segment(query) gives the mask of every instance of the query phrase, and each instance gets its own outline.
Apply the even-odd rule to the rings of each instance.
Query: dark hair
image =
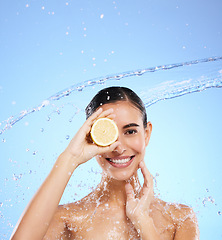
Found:
[[[112,103],[119,101],[128,101],[134,106],[138,109],[139,109],[142,115],[143,123],[145,129],[147,125],[147,116],[145,107],[143,102],[137,94],[130,89],[125,87],[109,87],[99,91],[93,98],[86,108],[85,110],[87,119],[101,106],[105,104]]]

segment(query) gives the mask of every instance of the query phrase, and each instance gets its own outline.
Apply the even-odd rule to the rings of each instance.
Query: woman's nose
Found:
[[[126,149],[122,141],[122,138],[121,140],[119,136],[118,139],[118,140],[120,144],[112,151],[120,155],[124,153],[126,150]]]

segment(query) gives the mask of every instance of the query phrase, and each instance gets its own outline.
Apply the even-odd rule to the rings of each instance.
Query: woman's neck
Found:
[[[95,190],[94,195],[95,193],[100,202],[100,204],[105,203],[107,203],[111,205],[121,206],[125,204],[126,203],[126,199],[125,186],[128,181],[132,186],[134,190],[135,195],[137,196],[141,190],[141,186],[137,174],[133,175],[129,180],[125,180],[121,181],[114,179],[103,173],[102,178],[100,183]]]

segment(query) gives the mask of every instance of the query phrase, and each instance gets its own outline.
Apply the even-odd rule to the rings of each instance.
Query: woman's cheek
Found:
[[[139,136],[133,139],[131,139],[131,143],[129,144],[131,144],[131,148],[135,151],[139,153],[143,152],[145,148],[145,143],[141,136]]]

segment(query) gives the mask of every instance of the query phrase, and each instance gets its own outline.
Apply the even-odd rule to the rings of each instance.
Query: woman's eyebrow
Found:
[[[135,123],[131,123],[129,124],[128,124],[124,126],[123,125],[123,129],[131,127],[139,127],[139,125]]]

